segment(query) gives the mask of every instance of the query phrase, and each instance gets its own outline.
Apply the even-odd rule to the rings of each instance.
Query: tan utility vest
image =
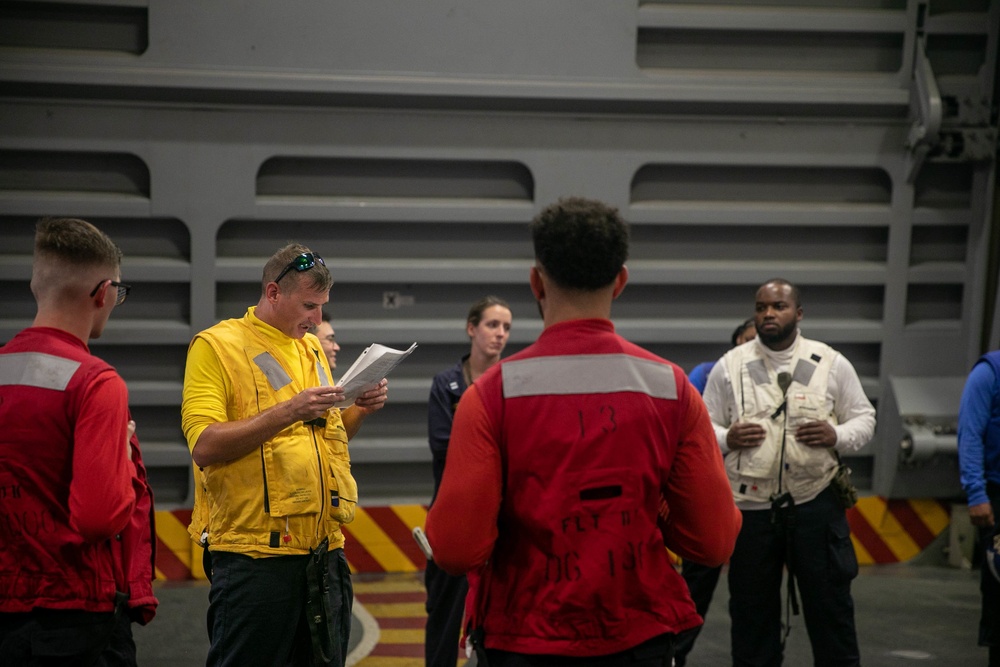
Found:
[[[740,420],[759,424],[767,432],[763,444],[757,448],[731,450],[724,459],[735,500],[764,502],[788,490],[796,502],[811,499],[826,487],[835,475],[837,465],[834,453],[826,448],[809,447],[799,444],[794,436],[796,428],[805,422],[820,421],[837,424],[836,416],[827,398],[827,388],[831,367],[838,352],[823,343],[806,339],[799,334],[789,366],[791,381],[785,397],[779,386],[778,375],[760,351],[758,343],[742,345],[729,351],[722,360],[729,374]],[[787,397],[786,409],[779,409]]]

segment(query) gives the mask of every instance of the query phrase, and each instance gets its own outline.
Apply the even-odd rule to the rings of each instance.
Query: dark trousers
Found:
[[[730,561],[729,576],[732,653],[734,667],[776,667],[782,664],[782,614],[785,607],[785,592],[780,589],[785,565],[793,572],[812,649],[814,664],[818,667],[848,667],[860,664],[850,585],[859,571],[844,510],[837,502],[831,490],[826,488],[816,499],[793,508],[793,526],[784,520],[772,521],[773,512],[768,510],[742,511],[743,525]]]
[[[216,551],[212,555],[212,581],[209,595],[208,626],[210,645],[207,666],[282,665],[309,666],[322,663],[314,660],[309,625],[313,617],[307,613],[308,588],[306,569],[311,556],[284,556],[256,559],[240,554]],[[330,550],[327,569],[329,585],[326,595],[328,611],[324,629],[332,639],[333,651],[329,664],[343,666],[346,661],[350,632],[353,592],[348,565],[342,549]]]
[[[704,619],[707,613],[715,590],[719,580],[722,568],[705,566],[685,560],[682,564],[682,576],[686,583],[699,615]],[[697,627],[678,635],[674,655],[674,664],[678,667],[683,667],[686,663],[686,657],[692,649],[695,641],[703,626]]]
[[[979,645],[989,647],[989,667],[1000,667],[1000,584],[989,571],[985,556],[985,550],[991,544],[996,527],[979,529],[979,556],[982,560],[980,589],[982,597],[982,602],[978,641]],[[987,489],[996,522],[1000,523],[1000,486],[989,482]]]
[[[633,648],[614,654],[592,657],[574,657],[550,655],[533,655],[486,649],[488,667],[670,667],[673,654],[674,634],[664,634],[649,640]]]
[[[110,613],[37,609],[28,613],[0,614],[0,665],[7,667],[115,667],[136,665],[136,649],[127,612],[117,615]]]
[[[432,561],[428,561],[424,577],[427,594],[426,608],[427,618],[425,637],[425,667],[456,667],[465,601],[468,590],[468,584],[465,576],[453,576],[442,570]]]

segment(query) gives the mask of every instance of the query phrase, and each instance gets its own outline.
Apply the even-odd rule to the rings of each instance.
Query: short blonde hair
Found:
[[[306,246],[296,243],[290,243],[277,251],[265,264],[262,275],[262,294],[268,284],[274,281],[288,266],[299,255],[310,253],[315,254]],[[288,271],[281,280],[291,279],[297,287],[302,285],[302,280],[309,278],[305,286],[318,291],[329,291],[333,284],[333,278],[325,264],[316,261],[314,266],[305,271]]]
[[[35,257],[50,257],[83,267],[94,267],[119,269],[123,255],[122,251],[107,235],[92,224],[82,219],[70,218],[45,218],[37,222],[35,240]]]

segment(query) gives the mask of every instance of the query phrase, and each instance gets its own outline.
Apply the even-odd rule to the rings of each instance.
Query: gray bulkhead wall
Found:
[[[135,288],[93,350],[114,364],[129,383],[132,406],[161,508],[191,503],[190,460],[178,419],[186,348],[194,333],[257,302],[263,261],[279,246],[294,239],[325,255],[335,279],[330,303],[343,369],[371,342],[420,348],[390,378],[390,405],[366,423],[351,449],[363,496],[428,499],[431,477],[426,439],[426,403],[431,377],[468,351],[463,322],[470,302],[490,292],[512,303],[514,322],[508,353],[530,344],[542,327],[526,281],[532,257],[526,224],[538,210],[563,195],[586,195],[614,203],[632,224],[631,282],[613,310],[620,333],[689,369],[726,351],[733,326],[751,314],[754,288],[769,277],[784,276],[803,288],[805,334],[831,343],[853,361],[884,422],[894,377],[923,380],[963,377],[984,346],[997,347],[995,248],[997,1],[814,0],[810,2],[681,3],[580,0],[297,2],[90,1],[0,2],[0,282],[4,295],[0,341],[29,324],[35,310],[28,288],[34,220],[43,215],[71,215],[90,219],[114,236],[126,253],[122,277]],[[890,432],[851,460],[862,486],[896,488],[898,433]],[[954,457],[935,455],[923,463],[926,496],[954,493]]]

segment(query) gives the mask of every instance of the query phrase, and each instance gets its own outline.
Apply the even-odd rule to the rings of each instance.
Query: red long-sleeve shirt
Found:
[[[669,563],[664,545],[686,559],[718,566],[730,556],[742,520],[733,502],[714,433],[702,400],[679,368],[616,336],[609,320],[581,320],[549,326],[534,345],[494,367],[464,394],[456,415],[443,482],[426,524],[437,565],[456,574],[482,568],[482,584],[471,591],[474,622],[484,623],[487,646],[519,652],[573,655],[601,655],[625,650],[659,634],[684,630],[700,623],[683,581]]]
[[[0,612],[24,612],[36,607],[104,612],[113,609],[115,591],[129,591],[133,581],[138,589],[130,590],[138,604],[156,605],[150,589],[151,574],[149,514],[151,503],[139,456],[128,444],[128,404],[126,384],[113,368],[92,355],[80,339],[59,329],[37,327],[24,330],[0,350],[0,514]],[[137,553],[125,552],[122,546],[126,540]]]

